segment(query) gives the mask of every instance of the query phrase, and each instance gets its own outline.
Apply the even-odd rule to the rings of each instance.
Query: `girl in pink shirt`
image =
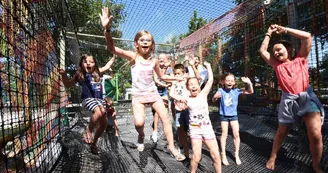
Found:
[[[289,131],[291,125],[296,122],[296,119],[303,118],[307,128],[307,132],[310,143],[310,148],[312,159],[312,165],[315,172],[319,173],[323,173],[323,171],[320,167],[320,162],[322,155],[323,147],[321,129],[322,120],[320,112],[321,104],[309,85],[308,64],[308,58],[310,51],[312,38],[310,33],[295,29],[284,27],[279,25],[273,24],[268,29],[259,51],[261,56],[268,64],[274,68],[276,75],[278,79],[279,85],[283,92],[278,115],[279,124],[278,129],[274,138],[273,145],[270,157],[265,166],[270,170],[274,170],[277,153]],[[267,51],[270,39],[273,33],[280,34],[287,34],[295,37],[301,39],[301,47],[296,57],[293,57],[293,49],[291,44],[287,41],[281,40],[273,44],[273,54],[271,54]],[[290,108],[295,106],[297,105],[298,112],[295,113],[288,110],[295,110]],[[306,104],[300,104],[300,100],[305,101]],[[307,111],[299,111],[305,109]]]

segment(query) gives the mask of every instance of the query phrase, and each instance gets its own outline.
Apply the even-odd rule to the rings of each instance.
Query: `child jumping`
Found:
[[[102,13],[100,16],[102,25],[104,28],[104,33],[107,44],[107,47],[110,52],[117,55],[117,56],[125,58],[130,61],[132,80],[132,106],[134,117],[134,121],[135,127],[138,133],[137,147],[138,151],[144,151],[144,139],[145,135],[144,131],[145,117],[145,105],[150,104],[159,115],[162,121],[165,135],[167,140],[170,153],[176,160],[181,161],[186,158],[175,148],[171,124],[168,112],[161,97],[158,92],[153,77],[154,72],[163,80],[184,80],[178,78],[165,75],[160,71],[158,60],[151,57],[151,55],[155,49],[155,42],[152,35],[147,31],[143,30],[138,32],[134,38],[135,52],[131,51],[127,51],[117,47],[115,47],[110,30],[110,24],[113,17],[108,15],[108,8],[106,7],[102,9]]]
[[[80,59],[79,65],[77,70],[74,76],[70,79],[68,78],[64,69],[59,69],[59,72],[62,76],[62,81],[65,87],[69,87],[73,86],[77,81],[82,87],[82,96],[81,94],[82,101],[82,105],[85,109],[93,112],[93,114],[90,118],[90,121],[88,127],[85,131],[83,136],[84,140],[87,144],[91,144],[91,151],[94,155],[98,153],[97,143],[98,139],[104,131],[107,125],[107,116],[105,115],[105,111],[104,106],[105,102],[103,98],[101,78],[103,73],[108,70],[109,70],[113,63],[115,59],[114,57],[103,67],[100,69],[96,60],[93,56],[87,55],[83,55]],[[92,133],[97,125],[98,127],[95,133],[94,137],[92,137]]]
[[[187,88],[189,92],[189,97],[187,97],[176,95],[171,96],[176,100],[186,103],[189,111],[189,131],[191,140],[192,150],[191,169],[191,173],[196,173],[199,162],[201,159],[202,151],[202,147],[203,141],[208,148],[213,161],[213,164],[217,173],[221,173],[221,162],[218,144],[216,138],[210,119],[209,114],[207,98],[213,83],[213,73],[210,64],[206,62],[203,62],[208,71],[208,76],[209,78],[204,87],[203,90],[200,90],[200,84],[198,79],[194,77],[189,78],[187,81]]]
[[[278,115],[279,126],[274,139],[270,157],[266,164],[266,167],[271,170],[275,170],[275,163],[278,152],[291,126],[303,117],[305,123],[310,144],[310,150],[312,158],[312,167],[316,173],[324,173],[320,166],[320,162],[323,150],[323,146],[321,128],[324,113],[322,105],[309,84],[308,63],[308,57],[310,53],[312,38],[310,33],[296,29],[289,28],[274,24],[269,27],[259,50],[260,55],[268,64],[274,68],[282,93]],[[297,55],[293,58],[293,48],[290,42],[283,40],[279,40],[273,44],[273,54],[271,54],[267,51],[270,39],[274,33],[279,35],[282,34],[287,34],[300,39],[301,43],[300,50]]]
[[[159,93],[163,100],[165,107],[168,108],[169,101],[168,100],[168,88],[171,84],[159,78],[155,72],[154,74],[154,81],[157,87],[157,89]],[[158,55],[159,66],[162,73],[168,75],[173,76],[173,71],[171,67],[170,66],[170,60],[169,56],[163,53],[162,53]],[[158,129],[159,117],[157,112],[153,109],[152,108],[152,112],[154,117],[152,126],[153,130],[152,137],[151,135],[153,142],[155,142],[156,143],[158,139]]]
[[[216,102],[220,98],[219,112],[220,114],[221,126],[222,132],[220,140],[221,148],[222,152],[221,153],[222,157],[221,157],[223,165],[229,165],[226,155],[226,140],[228,135],[228,131],[229,121],[231,126],[233,133],[235,149],[235,160],[237,165],[241,165],[241,161],[239,157],[240,140],[239,133],[239,125],[237,111],[238,102],[238,98],[240,94],[253,94],[253,88],[250,79],[246,77],[242,77],[241,80],[249,86],[246,86],[247,90],[243,90],[236,88],[237,84],[235,76],[229,73],[224,77],[223,84],[223,88],[219,88],[213,97],[211,101]]]

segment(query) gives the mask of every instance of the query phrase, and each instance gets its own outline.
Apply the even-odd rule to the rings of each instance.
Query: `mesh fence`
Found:
[[[0,158],[0,172],[48,172],[61,153],[61,147],[57,141],[69,126],[67,107],[68,103],[81,103],[79,87],[74,87],[66,92],[60,87],[58,67],[64,67],[73,71],[82,53],[90,53],[95,57],[106,62],[111,56],[105,48],[104,40],[102,36],[83,35],[76,32],[65,32],[66,30],[75,31],[66,0],[60,1],[50,0],[46,1],[40,0],[1,0],[0,5],[0,87],[1,97]],[[173,45],[157,44],[154,56],[160,53],[168,53],[172,58],[177,55],[192,52],[199,55],[202,59],[212,62],[217,82],[223,73],[230,72],[238,76],[249,76],[255,85],[255,95],[242,97],[239,103],[241,111],[255,115],[274,115],[280,98],[280,90],[273,71],[259,56],[258,50],[269,25],[273,23],[309,31],[313,37],[313,45],[309,60],[311,85],[315,88],[323,104],[327,106],[327,46],[327,1],[323,0],[284,1],[275,0],[267,1],[251,0],[239,5],[181,41],[177,51]],[[131,86],[130,68],[127,61],[122,61],[114,65],[118,80],[113,85],[119,88],[118,99],[122,100],[126,98],[124,91]],[[117,39],[114,43],[126,49],[133,50],[133,42],[129,40]],[[299,45],[298,41],[283,35],[283,38],[291,40],[295,45]],[[324,156],[323,162],[327,163],[327,157]],[[327,132],[326,125],[322,132]],[[217,91],[215,86],[212,91]],[[277,35],[273,39],[279,39]],[[326,135],[323,141],[327,141]]]
[[[57,70],[60,63],[59,49],[60,41],[55,39],[59,37],[61,27],[58,21],[59,14],[55,15],[54,6],[59,4],[61,6],[61,2],[45,1],[5,0],[0,1],[0,88],[1,96],[0,104],[1,108],[0,147],[0,172],[46,172],[59,156],[61,148],[56,141],[60,132],[64,127],[67,122],[62,116],[64,112],[63,106],[65,105],[67,99],[64,92],[60,92],[59,76]]]
[[[327,105],[327,85],[326,81],[327,55],[327,15],[327,2],[323,0],[290,1],[274,0],[266,1],[255,0],[244,2],[200,29],[181,41],[179,48],[179,52],[192,52],[200,56],[201,58],[214,64],[214,68],[217,84],[222,80],[217,77],[229,72],[238,77],[247,76],[255,83],[255,94],[245,97],[241,97],[239,105],[255,106],[268,108],[275,111],[280,100],[280,90],[274,72],[259,55],[258,51],[268,27],[272,24],[277,24],[310,32],[313,38],[311,53],[309,57],[309,65],[310,83],[320,98],[323,104]],[[271,40],[283,39],[290,40],[298,53],[300,41],[286,35],[280,36],[275,34]]]

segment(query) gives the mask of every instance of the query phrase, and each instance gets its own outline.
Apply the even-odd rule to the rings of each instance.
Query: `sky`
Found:
[[[215,19],[224,14],[234,7],[237,6],[230,0],[115,0],[116,3],[125,4],[125,11],[127,14],[126,22],[122,24],[119,29],[123,32],[123,38],[132,40],[137,32],[144,29],[150,31],[153,35],[157,43],[162,43],[167,41],[171,39],[174,35],[178,36],[187,32],[190,19],[193,15],[193,11],[196,10],[198,13],[198,17],[202,17],[207,20]]]

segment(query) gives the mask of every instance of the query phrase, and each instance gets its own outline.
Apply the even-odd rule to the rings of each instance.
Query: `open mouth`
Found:
[[[87,70],[90,71],[91,71],[92,68],[91,67],[87,67]]]

